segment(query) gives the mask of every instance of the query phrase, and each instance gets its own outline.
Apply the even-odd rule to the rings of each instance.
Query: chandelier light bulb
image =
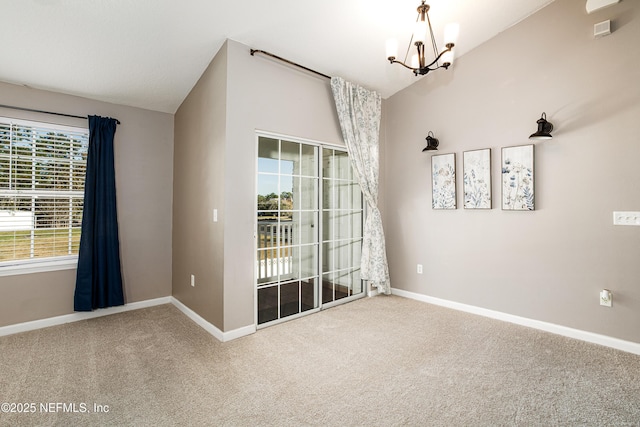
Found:
[[[419,68],[420,66],[419,58],[418,54],[414,54],[412,57],[411,63],[411,67],[414,68]]]
[[[413,39],[414,43],[425,43],[428,29],[427,24],[426,22],[422,20],[418,20],[416,23],[415,31],[414,32]]]
[[[386,41],[386,49],[387,59],[392,58],[397,58],[398,54],[398,44],[397,39],[390,39]]]
[[[447,64],[451,65],[453,63],[454,55],[453,51],[446,51],[442,56],[440,60],[441,63],[444,67]]]
[[[450,23],[445,26],[444,35],[444,41],[445,45],[450,44],[456,44],[459,33],[459,24],[455,23]]]

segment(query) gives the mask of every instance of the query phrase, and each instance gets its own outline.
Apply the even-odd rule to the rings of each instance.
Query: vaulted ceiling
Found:
[[[326,74],[340,76],[378,91],[385,98],[406,87],[416,80],[412,73],[398,65],[390,66],[385,57],[385,40],[396,37],[402,50],[408,45],[419,0],[269,0],[0,0],[0,81],[126,105],[174,113],[226,39],[230,38],[254,48],[268,51]],[[437,40],[441,42],[444,26],[449,22],[458,22],[461,28],[455,52],[458,58],[554,0],[427,0],[431,7],[430,16]]]

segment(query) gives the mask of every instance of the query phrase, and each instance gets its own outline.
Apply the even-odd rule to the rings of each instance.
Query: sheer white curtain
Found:
[[[331,86],[343,135],[351,163],[360,185],[368,208],[368,214],[364,224],[361,270],[361,277],[382,292],[389,295],[391,291],[381,215],[377,206],[378,194],[379,160],[379,132],[381,116],[381,96],[377,93],[348,82],[338,77],[332,77]]]

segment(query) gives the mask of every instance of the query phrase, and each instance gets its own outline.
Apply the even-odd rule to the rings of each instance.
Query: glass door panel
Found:
[[[298,229],[294,230],[294,231],[300,239],[299,243],[303,245],[313,243],[318,243],[317,220],[318,212],[300,212],[297,219],[294,213],[294,216],[295,223],[299,225]]]
[[[301,296],[300,300],[301,306],[301,313],[318,307],[318,296],[319,292],[317,282],[317,278],[311,278],[301,281]]]
[[[258,324],[260,324],[276,320],[278,319],[278,310],[279,306],[278,295],[278,288],[277,284],[272,286],[258,288],[257,294],[258,312]]]
[[[280,285],[280,318],[288,317],[289,316],[300,313],[300,284],[297,282],[284,283]]]
[[[257,277],[257,325],[274,322],[352,297],[364,294],[359,269],[362,239],[362,197],[359,186],[355,181],[347,153],[341,150],[324,148],[315,145],[258,136],[256,265]]]
[[[263,137],[258,138],[257,197],[257,258],[256,262],[257,280],[257,315],[259,325],[288,317],[319,307],[317,283],[319,275],[318,268],[319,228],[317,224],[319,215],[318,202],[318,148],[295,142]]]
[[[337,300],[347,297],[351,295],[351,285],[350,280],[351,276],[349,271],[345,270],[340,270],[335,273],[333,286],[334,290],[334,299]]]
[[[280,173],[283,175],[300,175],[300,150],[301,152],[300,144],[295,142],[281,141],[281,150],[280,161],[281,169]]]
[[[347,152],[324,148],[322,155],[322,187],[323,191],[322,204],[323,225],[322,242],[323,268],[322,299],[324,305],[349,297],[363,294],[363,287],[360,278],[360,266],[362,238],[362,194],[353,174]]]
[[[318,178],[310,178],[302,177],[296,182],[297,186],[295,191],[297,196],[296,201],[299,208],[304,211],[318,211]]]
[[[324,273],[322,276],[322,303],[324,304],[332,302],[335,300],[333,283],[334,283],[334,273]]]
[[[267,138],[261,138],[258,151],[259,160],[258,165],[258,172],[277,174],[279,170],[279,142],[277,139]]]
[[[310,145],[303,144],[301,147],[301,175],[311,177],[318,177],[318,147]]]

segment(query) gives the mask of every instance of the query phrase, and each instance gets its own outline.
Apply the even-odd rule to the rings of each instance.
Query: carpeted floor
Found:
[[[301,426],[310,425],[333,426],[500,426],[640,426],[640,356],[398,297],[367,298],[263,330],[257,333],[225,344],[217,341],[170,304],[0,338],[0,402],[15,403],[9,408],[33,413],[0,413],[1,426],[42,425],[94,425]]]

